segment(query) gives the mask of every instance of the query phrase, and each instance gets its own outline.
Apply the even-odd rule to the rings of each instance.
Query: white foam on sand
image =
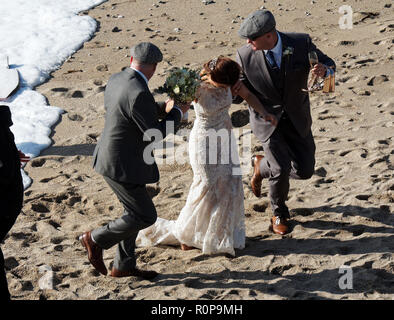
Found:
[[[42,0],[14,0],[12,1],[0,1],[0,37],[1,41],[0,56],[8,56],[10,68],[18,70],[20,78],[20,88],[12,97],[0,103],[10,107],[14,125],[10,128],[14,134],[17,147],[27,155],[33,158],[38,156],[40,151],[48,147],[51,143],[50,135],[52,126],[57,122],[63,109],[48,105],[45,97],[34,90],[34,87],[46,81],[52,72],[61,66],[67,58],[80,48],[83,43],[91,38],[97,27],[96,21],[87,15],[77,15],[81,11],[89,9],[102,3],[107,0],[70,0],[64,1]],[[31,179],[22,171],[25,189],[31,184]]]

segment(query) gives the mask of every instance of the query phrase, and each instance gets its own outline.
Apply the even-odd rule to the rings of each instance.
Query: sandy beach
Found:
[[[41,85],[36,90],[46,96],[50,105],[62,108],[64,112],[51,137],[54,144],[26,165],[25,170],[34,182],[25,192],[23,211],[2,246],[5,258],[10,293],[15,300],[64,299],[104,300],[147,299],[261,300],[266,299],[394,299],[394,84],[394,5],[390,0],[362,1],[350,0],[264,1],[250,0],[182,1],[110,0],[80,15],[88,14],[98,22],[98,28],[92,39],[87,42]],[[162,246],[137,249],[138,265],[161,273],[154,281],[104,276],[95,271],[78,239],[80,233],[96,228],[121,215],[122,207],[102,177],[93,170],[91,162],[93,151],[104,125],[104,88],[111,74],[118,72],[129,65],[131,46],[142,41],[150,41],[162,49],[164,57],[149,85],[152,91],[164,83],[167,70],[174,66],[200,67],[206,61],[221,54],[235,59],[236,49],[245,43],[237,33],[243,18],[262,6],[272,11],[276,18],[278,31],[308,32],[316,45],[337,62],[336,91],[329,94],[311,93],[312,129],[316,144],[316,172],[309,181],[291,181],[288,205],[291,210],[291,233],[285,236],[276,235],[269,231],[271,212],[269,204],[267,183],[263,181],[262,198],[255,198],[250,185],[252,167],[246,167],[243,173],[246,223],[246,249],[236,251],[236,257],[203,255],[199,250],[181,251],[179,247]],[[167,163],[163,160],[159,167],[161,178],[159,182],[148,186],[159,216],[168,219],[176,219],[185,202],[192,179],[190,163]],[[263,154],[261,144],[250,131],[246,104],[233,105],[230,110],[235,130],[251,139],[252,152]],[[338,10],[344,4],[353,8],[353,29],[340,29],[338,22],[341,16]],[[188,146],[183,132],[192,127],[195,111],[189,110],[189,122],[175,138],[175,146],[181,148]],[[353,288],[340,288],[343,266],[351,267]],[[110,268],[115,252],[115,247],[104,252],[104,262]],[[158,102],[166,97],[155,94]]]

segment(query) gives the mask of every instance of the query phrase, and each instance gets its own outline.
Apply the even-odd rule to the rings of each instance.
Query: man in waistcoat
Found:
[[[289,232],[289,210],[286,204],[289,190],[289,178],[300,179],[308,179],[314,174],[315,158],[315,145],[311,130],[312,121],[310,111],[309,95],[306,91],[310,64],[307,54],[313,50],[317,53],[319,62],[313,66],[312,73],[323,78],[328,72],[328,68],[336,69],[334,61],[324,54],[313,44],[309,35],[300,33],[285,33],[277,31],[275,19],[272,13],[267,10],[257,10],[249,15],[241,25],[238,34],[248,42],[237,51],[237,61],[244,71],[241,80],[259,99],[269,113],[276,115],[279,122],[277,127],[266,121],[250,108],[250,124],[253,132],[262,143],[265,155],[256,155],[252,157],[252,165],[254,169],[251,184],[253,192],[259,198],[261,194],[262,179],[267,179],[269,186],[269,194],[273,215],[271,222],[272,229],[274,233],[283,235]],[[237,84],[232,88],[235,103],[239,103],[243,100],[236,95],[238,89]]]

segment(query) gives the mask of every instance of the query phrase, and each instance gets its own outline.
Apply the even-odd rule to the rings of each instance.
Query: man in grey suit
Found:
[[[119,218],[110,222],[106,226],[84,233],[80,238],[81,243],[87,249],[89,261],[100,273],[107,275],[107,270],[102,257],[102,251],[118,244],[116,255],[111,273],[113,277],[137,276],[146,279],[152,279],[158,274],[153,271],[141,270],[136,267],[135,248],[135,241],[139,231],[155,223],[157,215],[154,205],[146,189],[146,184],[157,182],[159,178],[159,172],[151,151],[148,147],[158,136],[164,137],[171,131],[167,128],[174,128],[179,125],[184,112],[188,110],[189,106],[172,106],[174,101],[169,101],[166,105],[167,114],[163,120],[159,121],[158,114],[159,106],[155,101],[148,87],[148,81],[154,74],[158,63],[162,60],[162,54],[159,48],[148,42],[143,42],[138,44],[131,49],[132,58],[130,67],[119,73],[112,75],[106,87],[104,100],[106,112],[105,126],[93,155],[94,169],[103,176],[124,207],[124,214]]]
[[[302,179],[308,179],[314,174],[315,156],[315,145],[311,130],[311,120],[309,96],[303,89],[307,88],[307,81],[310,68],[308,53],[312,51],[317,52],[319,61],[312,69],[313,74],[323,77],[328,73],[328,68],[336,69],[334,61],[321,52],[312,42],[309,35],[298,33],[284,33],[276,31],[276,22],[271,12],[267,10],[257,10],[249,15],[240,26],[239,35],[247,40],[247,44],[237,50],[237,61],[244,71],[241,80],[260,100],[268,112],[276,115],[279,121],[278,126],[274,127],[270,122],[266,121],[250,108],[250,124],[253,132],[263,145],[265,156],[257,155],[252,157],[252,164],[254,171],[251,181],[252,190],[258,198],[261,194],[261,185],[263,177],[268,179],[271,205],[274,215],[271,220],[272,232],[283,235],[289,232],[288,220],[290,216],[286,202],[289,190],[289,178]],[[243,100],[236,96],[239,83],[232,88],[235,103],[239,103]]]

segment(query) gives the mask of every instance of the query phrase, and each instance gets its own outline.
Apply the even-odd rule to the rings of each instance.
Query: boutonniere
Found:
[[[284,51],[283,52],[282,56],[284,57],[292,55],[294,51],[294,48],[292,47],[286,47]]]

